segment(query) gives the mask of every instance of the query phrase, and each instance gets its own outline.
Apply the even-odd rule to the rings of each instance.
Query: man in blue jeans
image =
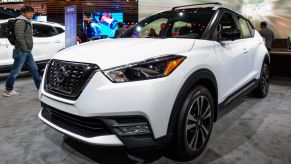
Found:
[[[6,82],[6,91],[4,91],[3,96],[6,97],[14,96],[18,96],[22,95],[20,93],[15,91],[13,87],[16,79],[20,72],[21,72],[23,65],[26,65],[31,73],[37,89],[39,89],[41,81],[41,80],[40,76],[38,72],[38,68],[34,60],[31,52],[33,47],[33,42],[32,25],[30,19],[32,19],[33,18],[34,10],[31,6],[25,6],[21,8],[21,16],[20,16],[16,18],[17,20],[15,24],[15,47],[13,51],[13,56],[14,62],[9,76]]]

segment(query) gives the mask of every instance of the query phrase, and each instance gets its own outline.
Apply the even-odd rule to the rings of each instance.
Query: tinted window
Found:
[[[170,11],[163,12],[149,17],[142,21],[137,24],[137,25],[130,29],[121,36],[121,38],[136,37],[142,38],[146,37],[169,38],[182,38],[197,39],[201,39],[203,34],[213,15],[214,11],[210,8],[201,8],[197,9],[190,9]]]
[[[64,32],[64,30],[63,29],[59,27],[55,27],[56,30],[58,34],[60,34]]]
[[[235,30],[236,28],[235,22],[231,14],[230,14],[227,13],[223,15],[220,21],[218,26],[218,30],[220,31],[224,30],[225,31],[230,30],[228,31]]]
[[[139,32],[139,37],[158,37],[161,31],[161,27],[160,27],[162,23],[166,24],[168,20],[169,19],[161,18],[149,23],[144,26],[143,27]]]
[[[0,38],[6,38],[6,33],[5,33],[7,25],[7,23],[4,23],[0,24]]]
[[[57,34],[53,27],[51,26],[44,25],[38,24],[34,24],[33,27],[33,35],[36,37],[49,37],[57,35]]]
[[[240,25],[243,38],[248,38],[252,37],[251,30],[250,32],[249,26],[246,20],[242,18],[237,19],[239,20],[239,23]]]
[[[219,36],[222,31],[227,31],[231,32],[232,31],[237,30],[237,27],[235,22],[234,19],[231,14],[227,13],[224,13],[219,22],[214,32],[213,38],[216,40],[217,39],[222,37]]]

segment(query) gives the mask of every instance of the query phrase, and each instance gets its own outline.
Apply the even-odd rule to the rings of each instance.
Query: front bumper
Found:
[[[150,146],[154,146],[160,143],[164,143],[168,139],[167,132],[169,120],[174,102],[181,86],[184,76],[184,72],[180,69],[176,69],[169,77],[159,79],[116,84],[109,81],[101,72],[97,72],[90,81],[77,100],[73,101],[58,97],[45,92],[42,85],[40,92],[40,99],[43,104],[46,104],[56,109],[79,117],[88,118],[94,117],[103,119],[104,123],[108,119],[120,117],[137,116],[143,118],[148,124],[151,130],[151,133],[147,135],[133,136],[121,136],[113,131],[111,126],[107,124],[108,128],[111,130],[112,134],[86,137],[54,124],[42,116],[41,111],[38,117],[47,124],[59,131],[82,141],[97,145],[110,146],[125,146],[130,148],[134,148]]]
[[[93,137],[90,138],[75,134],[68,130],[62,128],[52,123],[46,119],[42,116],[43,109],[39,112],[38,116],[43,122],[60,132],[67,135],[82,141],[90,144],[94,144],[104,146],[123,146],[123,143],[118,139],[116,135],[105,135]]]

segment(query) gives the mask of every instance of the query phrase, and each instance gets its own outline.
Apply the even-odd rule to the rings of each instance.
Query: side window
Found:
[[[6,33],[5,32],[7,25],[7,23],[4,23],[0,24],[0,38],[6,38]]]
[[[62,28],[58,27],[54,27],[56,30],[58,35],[59,34],[60,34],[64,32],[64,30]]]
[[[173,37],[178,36],[186,35],[189,34],[191,29],[192,29],[191,24],[187,24],[189,23],[182,21],[178,21],[176,22],[175,22],[173,27],[172,30],[172,35]]]
[[[172,37],[182,37],[195,38],[199,38],[201,37],[203,32],[202,29],[203,26],[202,25],[189,22],[185,21],[178,21],[174,23],[172,30]]]
[[[51,26],[39,24],[34,24],[33,27],[33,33],[34,37],[49,37],[57,35],[57,34],[53,27]]]
[[[249,28],[249,26],[246,20],[242,18],[238,18],[239,23],[242,31],[241,30],[243,38],[251,38],[252,36],[251,32]]]
[[[230,13],[224,13],[221,18],[216,28],[215,29],[213,37],[215,39],[221,38],[220,34],[222,33],[220,32],[230,32],[234,31],[238,29],[234,20],[234,19]]]
[[[161,31],[161,25],[163,24],[167,24],[165,23],[169,20],[165,18],[160,18],[162,19],[158,19],[142,27],[141,28],[139,32],[139,36],[137,37],[158,37]]]
[[[236,26],[235,22],[231,14],[230,14],[227,13],[223,15],[218,26],[218,30],[221,31],[231,31],[237,29]]]

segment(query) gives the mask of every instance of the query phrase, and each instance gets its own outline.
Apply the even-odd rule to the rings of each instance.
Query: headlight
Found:
[[[127,65],[105,70],[103,72],[111,81],[116,83],[127,82],[135,81],[146,80],[165,77],[169,75],[183,62],[186,57],[184,56],[174,55],[170,55],[168,56],[160,57],[151,59],[136,63],[129,64]]]

